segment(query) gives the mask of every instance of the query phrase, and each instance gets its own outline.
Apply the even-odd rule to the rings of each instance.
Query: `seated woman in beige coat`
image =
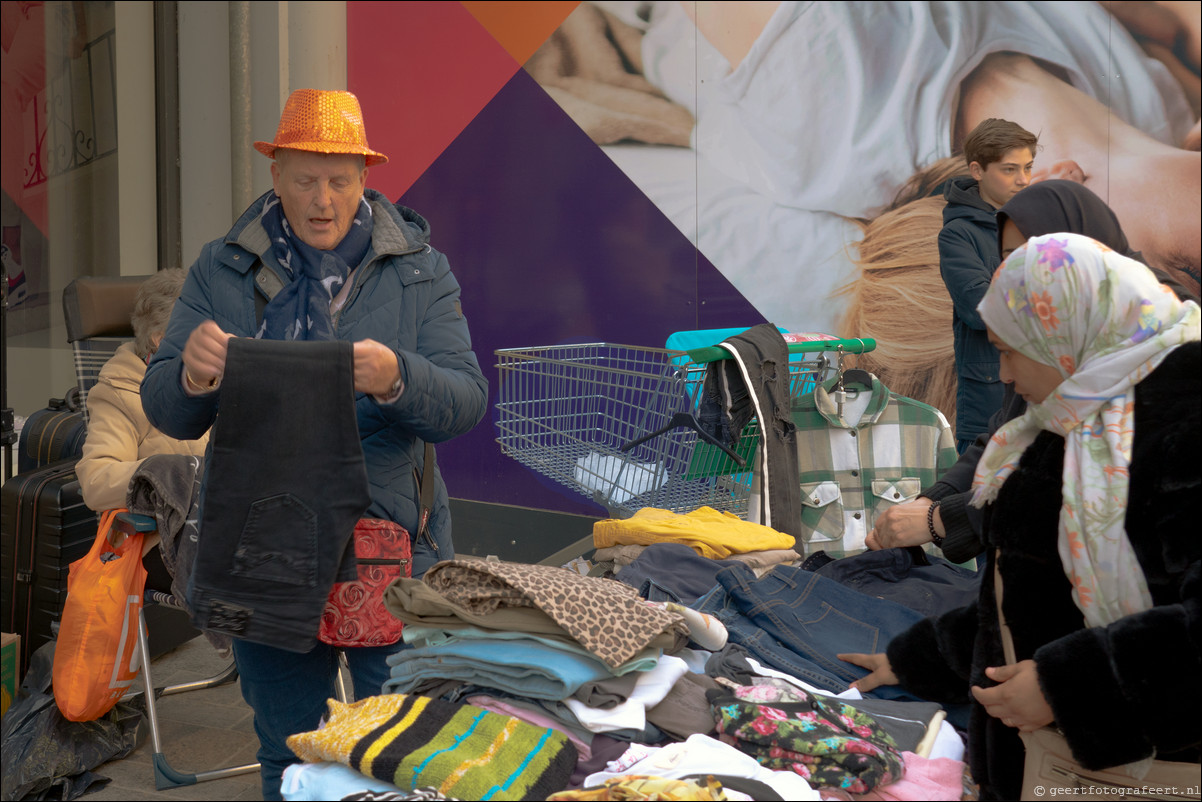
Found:
[[[97,383],[86,395],[89,418],[87,437],[76,470],[85,504],[96,512],[125,506],[129,481],[146,457],[162,454],[204,455],[208,434],[197,440],[184,441],[171,438],[152,427],[142,410],[140,390],[148,362],[155,352],[164,333],[174,304],[180,294],[186,274],[184,269],[175,268],[160,271],[146,280],[139,288],[131,318],[136,340],[121,346],[101,370]]]

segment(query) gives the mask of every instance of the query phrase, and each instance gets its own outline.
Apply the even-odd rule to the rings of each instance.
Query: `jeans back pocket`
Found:
[[[316,587],[318,570],[318,529],[316,515],[307,505],[291,494],[280,494],[255,501],[251,504],[233,556],[231,572],[235,576],[308,588]]]

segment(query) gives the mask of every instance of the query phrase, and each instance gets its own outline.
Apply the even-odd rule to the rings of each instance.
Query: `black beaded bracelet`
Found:
[[[935,546],[941,548],[945,539],[944,537],[937,534],[934,524],[934,516],[936,508],[940,505],[940,500],[935,500],[929,506],[926,518],[929,532],[932,541]]]

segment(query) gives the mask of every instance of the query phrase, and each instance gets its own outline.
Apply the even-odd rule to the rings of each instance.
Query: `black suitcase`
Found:
[[[12,477],[0,490],[0,564],[4,565],[0,583],[0,599],[3,605],[0,628],[21,635],[19,669],[22,674],[27,667],[28,655],[54,637],[53,625],[61,618],[70,563],[86,555],[96,535],[98,518],[83,502],[75,472],[76,458],[59,461]]]
[[[99,516],[84,505],[75,473],[76,458],[70,458],[13,477],[0,488],[0,599],[0,630],[21,634],[20,673],[25,671],[30,653],[56,636],[66,596],[69,565],[87,554],[96,535]],[[199,635],[182,611],[154,604],[146,609],[149,644],[152,657],[162,654]]]
[[[81,456],[86,434],[86,423],[83,413],[73,401],[72,393],[66,399],[50,399],[48,406],[31,414],[22,427],[18,447],[17,472],[24,473],[54,462]]]

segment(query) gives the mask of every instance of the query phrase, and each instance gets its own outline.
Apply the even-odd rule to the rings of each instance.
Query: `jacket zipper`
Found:
[[[415,465],[413,472],[415,483],[417,505],[419,513],[418,527],[417,532],[419,538],[424,538],[436,554],[441,550],[429,531],[429,521],[432,512],[431,509],[423,507],[421,495],[422,478]],[[426,466],[428,470],[430,466]]]

